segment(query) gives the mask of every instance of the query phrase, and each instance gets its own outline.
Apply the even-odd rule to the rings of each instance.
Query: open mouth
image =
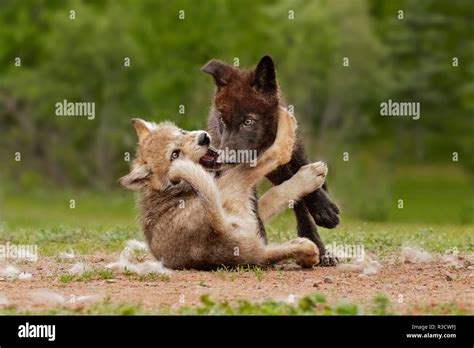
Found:
[[[217,161],[218,157],[218,153],[214,148],[210,147],[209,147],[205,155],[200,158],[199,163],[205,167],[209,168],[213,168],[217,166],[219,164]]]

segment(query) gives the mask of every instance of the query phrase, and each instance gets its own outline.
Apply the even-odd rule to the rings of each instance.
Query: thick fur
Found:
[[[319,262],[319,252],[315,244],[306,238],[299,238],[280,245],[267,245],[258,233],[259,223],[253,202],[255,185],[269,173],[290,160],[295,138],[296,120],[282,107],[279,112],[277,133],[274,144],[260,154],[255,167],[244,164],[233,166],[216,178],[197,162],[207,151],[208,146],[199,146],[197,139],[202,131],[186,132],[169,123],[156,125],[137,119],[133,120],[139,139],[139,147],[130,173],[119,180],[124,187],[142,190],[140,205],[141,224],[152,253],[168,267],[174,269],[210,269],[223,265],[234,266],[247,264],[266,266],[287,259],[293,259],[303,267],[311,267]],[[295,200],[323,185],[327,170],[326,163],[318,162],[304,167],[287,183],[271,188],[258,203],[258,211],[264,222],[278,213],[291,199]],[[177,150],[180,154],[172,159]]]
[[[213,100],[208,121],[208,128],[213,140],[213,146],[220,149],[251,150],[264,151],[272,144],[276,135],[278,114],[281,106],[280,95],[273,60],[265,55],[254,69],[242,70],[217,60],[211,60],[201,70],[212,75],[217,87]],[[316,224],[329,228],[334,228],[339,222],[339,210],[335,204],[331,202],[324,190],[318,189],[305,195],[302,201],[297,203],[294,207],[298,225],[298,236],[308,238],[317,244],[321,255],[325,256],[325,247],[316,229]],[[292,177],[303,166],[310,163],[300,137],[297,137],[291,160],[286,164],[267,174],[268,178],[274,185],[278,185]],[[335,265],[335,260],[326,257],[322,260],[324,265]],[[261,234],[265,237],[265,232],[262,227]]]

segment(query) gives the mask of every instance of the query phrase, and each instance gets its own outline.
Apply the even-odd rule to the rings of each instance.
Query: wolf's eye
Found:
[[[243,124],[244,127],[251,127],[255,122],[252,118],[249,118],[245,119],[245,120]]]
[[[180,153],[180,151],[178,150],[176,150],[172,152],[170,159],[172,161],[178,158]]]
[[[226,128],[226,124],[222,116],[221,118],[220,116],[219,120],[223,127]]]

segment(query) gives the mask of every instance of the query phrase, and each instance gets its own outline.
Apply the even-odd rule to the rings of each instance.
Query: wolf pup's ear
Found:
[[[259,62],[255,69],[255,73],[254,77],[252,81],[252,86],[258,90],[263,93],[276,93],[278,89],[274,64],[272,58],[269,56],[264,56]]]
[[[135,190],[142,188],[144,184],[146,179],[151,175],[151,171],[147,165],[143,164],[144,165],[139,165],[134,168],[129,174],[119,179],[119,183],[124,187],[128,189]]]
[[[136,131],[138,138],[139,142],[141,142],[145,137],[147,135],[154,129],[156,128],[156,124],[149,122],[143,120],[138,118],[133,118],[131,121]]]
[[[232,67],[227,64],[222,62],[218,60],[211,60],[201,68],[201,72],[202,71],[209,74],[213,76],[215,82],[218,87],[222,87],[226,85],[229,81],[232,69]]]

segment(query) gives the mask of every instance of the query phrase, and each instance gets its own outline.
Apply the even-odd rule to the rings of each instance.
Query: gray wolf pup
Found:
[[[219,266],[255,265],[266,266],[287,259],[293,259],[303,267],[311,267],[319,262],[319,250],[313,242],[305,238],[298,238],[279,245],[266,244],[259,234],[258,214],[264,223],[286,206],[289,199],[297,199],[323,185],[327,171],[326,163],[319,162],[303,166],[290,180],[272,188],[259,199],[257,213],[252,202],[255,185],[276,168],[290,161],[295,139],[296,119],[282,107],[278,115],[278,129],[274,143],[258,156],[255,167],[243,163],[224,171],[217,177],[205,170],[205,166],[213,165],[218,155],[210,146],[211,139],[206,131],[185,131],[168,122],[155,124],[138,119],[132,120],[138,136],[138,149],[130,173],[119,180],[125,188],[141,190],[140,210],[141,224],[152,253],[168,267],[174,269],[213,269]]]

